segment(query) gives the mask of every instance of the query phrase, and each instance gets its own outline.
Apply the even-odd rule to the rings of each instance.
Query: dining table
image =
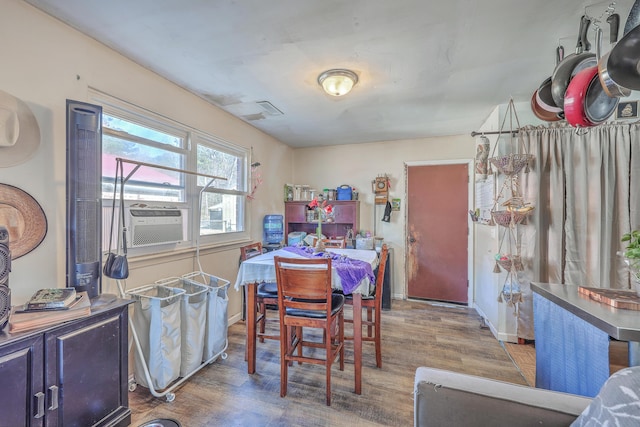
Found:
[[[276,282],[276,273],[274,260],[276,256],[288,258],[308,258],[320,256],[327,256],[332,258],[332,288],[353,294],[353,325],[355,393],[361,395],[362,348],[362,295],[370,295],[375,285],[375,279],[372,272],[378,264],[378,253],[374,250],[331,248],[326,248],[324,253],[315,253],[312,248],[295,246],[282,248],[249,258],[241,263],[234,288],[238,291],[245,289],[247,310],[246,315],[247,333],[246,340],[248,373],[253,375],[256,371],[256,342],[257,334],[256,315],[256,288],[260,282]],[[363,264],[369,273],[363,274]]]

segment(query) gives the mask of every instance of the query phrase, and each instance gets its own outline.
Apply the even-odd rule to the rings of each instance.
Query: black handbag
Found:
[[[115,279],[127,279],[129,272],[127,254],[126,228],[124,224],[125,219],[123,189],[124,182],[123,177],[123,166],[121,161],[117,158],[116,173],[114,184],[114,190],[111,222],[109,240],[109,251],[103,267],[103,273],[108,277]],[[116,191],[118,184],[118,176],[120,179],[120,200],[119,204],[120,218],[118,227],[122,229],[122,254],[119,253],[119,248],[112,252],[113,228],[114,230],[115,217]]]

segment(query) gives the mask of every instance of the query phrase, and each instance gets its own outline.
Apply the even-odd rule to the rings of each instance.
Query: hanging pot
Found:
[[[611,50],[607,63],[610,78],[617,84],[626,88],[634,90],[640,90],[640,71],[638,68],[640,64],[640,0],[636,0],[631,10],[625,25],[625,33],[621,40]]]
[[[616,108],[619,102],[619,98],[609,96],[601,83],[599,75],[599,67],[596,67],[596,74],[588,84],[583,106],[585,114],[589,121],[595,125],[602,123],[612,115]],[[602,39],[602,31],[599,27],[596,32],[596,57],[601,60],[600,55]]]
[[[610,77],[608,66],[608,61],[611,49],[601,57],[598,62],[598,73],[601,84],[605,93],[611,97],[625,97],[630,95],[631,91],[630,89],[620,86]],[[610,26],[610,41],[612,48],[617,41],[619,25],[619,14],[613,14],[606,19]]]
[[[627,18],[623,32],[623,36],[627,34],[634,28],[640,25],[640,0],[635,0],[635,1],[630,10],[629,14]]]
[[[579,72],[571,81],[567,88],[564,100],[564,111],[566,119],[570,125],[577,127],[589,127],[595,124],[588,119],[585,112],[584,103],[589,85],[595,76],[597,80],[597,66],[593,66]]]
[[[565,93],[570,82],[573,77],[582,70],[597,64],[594,54],[588,52],[590,45],[587,38],[587,33],[590,23],[590,19],[583,15],[580,22],[579,36],[576,48],[576,52],[563,58],[561,62],[556,66],[552,75],[551,90],[552,95],[555,105],[564,109],[564,103]]]
[[[536,92],[535,91],[537,105],[542,109],[556,115],[562,112],[562,108],[558,107],[555,103],[552,96],[551,91],[551,77],[548,77],[540,86]]]
[[[538,104],[537,100],[538,90],[536,90],[533,95],[530,102],[532,110],[535,116],[541,120],[551,122],[560,120],[557,112],[551,112],[543,108]]]

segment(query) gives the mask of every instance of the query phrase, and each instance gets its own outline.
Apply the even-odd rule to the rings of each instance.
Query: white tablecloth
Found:
[[[274,258],[276,256],[291,258],[305,258],[295,253],[282,249],[278,249],[249,259],[243,262],[240,267],[235,285],[235,290],[240,290],[241,286],[252,283],[265,281],[270,282],[275,282],[276,276]],[[377,265],[378,259],[376,250],[346,249],[329,248],[327,251],[354,259],[370,263],[373,270]],[[372,285],[368,278],[364,278],[353,293],[361,293],[367,295],[371,293]],[[342,290],[342,284],[339,276],[334,268],[332,271],[332,288]]]

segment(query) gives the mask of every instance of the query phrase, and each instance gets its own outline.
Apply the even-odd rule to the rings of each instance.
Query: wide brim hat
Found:
[[[11,258],[16,259],[30,252],[38,246],[45,238],[47,231],[47,222],[45,214],[40,204],[30,195],[24,191],[16,187],[5,184],[0,184],[0,225],[6,227],[9,233],[9,249],[11,253]]]
[[[37,121],[32,111],[25,102],[4,91],[0,90],[0,167],[8,167],[18,165],[30,159],[35,153],[39,147],[41,138],[40,131]]]

